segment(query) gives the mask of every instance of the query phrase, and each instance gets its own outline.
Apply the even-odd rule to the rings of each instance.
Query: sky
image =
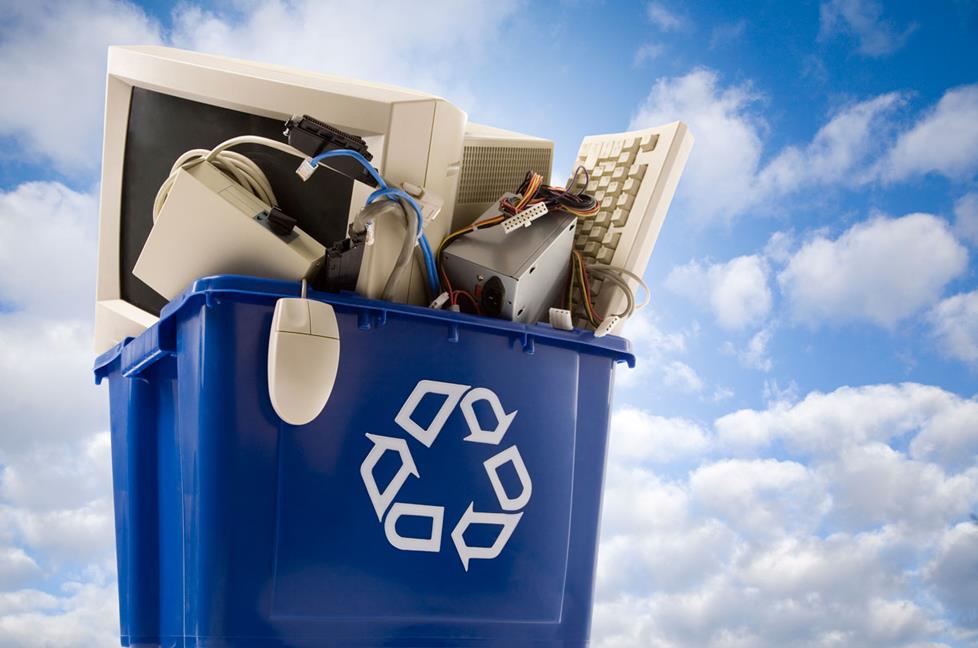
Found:
[[[599,550],[593,644],[601,648],[644,646],[976,646],[978,636],[978,141],[978,3],[966,1],[887,4],[866,0],[785,3],[571,2],[372,3],[252,0],[139,4],[105,0],[0,2],[0,339],[0,647],[118,645],[107,391],[92,385],[92,325],[105,56],[109,44],[163,44],[391,83],[441,94],[467,111],[471,120],[554,139],[556,176],[567,176],[581,137],[684,120],[697,140],[647,272],[653,303],[627,324],[639,367],[618,370]]]

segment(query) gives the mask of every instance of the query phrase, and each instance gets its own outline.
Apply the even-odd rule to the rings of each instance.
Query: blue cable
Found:
[[[315,168],[323,160],[334,157],[350,157],[359,162],[370,174],[380,187],[370,195],[366,201],[368,205],[382,197],[394,200],[401,198],[405,199],[411,206],[417,215],[417,230],[418,244],[421,248],[425,263],[426,277],[432,295],[437,295],[440,291],[440,283],[437,278],[434,259],[428,240],[423,231],[423,212],[412,196],[398,188],[389,187],[377,171],[365,157],[355,151],[344,149],[337,149],[320,154],[310,159],[310,164]]]
[[[310,159],[310,164],[315,168],[322,160],[335,157],[350,157],[359,162],[382,188],[387,189],[387,185],[374,167],[370,163],[367,159],[355,151],[344,149],[338,149],[325,152]]]

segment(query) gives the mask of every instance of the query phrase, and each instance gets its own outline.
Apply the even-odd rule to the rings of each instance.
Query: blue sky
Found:
[[[442,94],[468,112],[472,120],[554,139],[556,171],[566,175],[582,136],[685,120],[698,140],[647,271],[654,302],[627,328],[640,358],[638,370],[618,373],[593,633],[596,646],[965,646],[978,644],[978,497],[978,176],[978,6],[971,2],[889,4],[866,0],[795,3],[519,2],[388,4],[251,1],[177,4],[81,0],[23,4],[0,1],[0,87],[21,100],[0,105],[0,386],[0,646],[112,645],[117,632],[106,392],[91,387],[91,317],[105,48],[110,44],[159,43],[403,85]]]

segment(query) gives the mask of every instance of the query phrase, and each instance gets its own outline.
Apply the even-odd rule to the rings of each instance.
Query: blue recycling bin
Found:
[[[266,391],[268,335],[276,300],[299,295],[298,284],[224,275],[199,280],[165,308],[157,324],[97,358],[96,380],[109,379],[111,431],[122,645],[203,648],[587,646],[614,363],[635,361],[626,340],[433,310],[369,300],[354,295],[311,293],[334,306],[342,340],[337,384],[323,413],[309,425],[293,427],[278,420]]]

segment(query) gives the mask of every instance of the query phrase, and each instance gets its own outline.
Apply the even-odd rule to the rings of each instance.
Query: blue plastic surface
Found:
[[[587,646],[589,633],[596,547],[614,363],[634,361],[625,340],[398,305],[346,295],[310,294],[334,305],[342,337],[338,382],[323,413],[309,425],[294,428],[278,420],[265,386],[268,333],[276,299],[299,294],[298,284],[228,276],[203,279],[166,307],[158,324],[99,357],[95,377],[109,381],[122,644],[191,648],[306,648],[332,646]],[[433,387],[450,395],[427,394],[411,409],[410,396]]]

